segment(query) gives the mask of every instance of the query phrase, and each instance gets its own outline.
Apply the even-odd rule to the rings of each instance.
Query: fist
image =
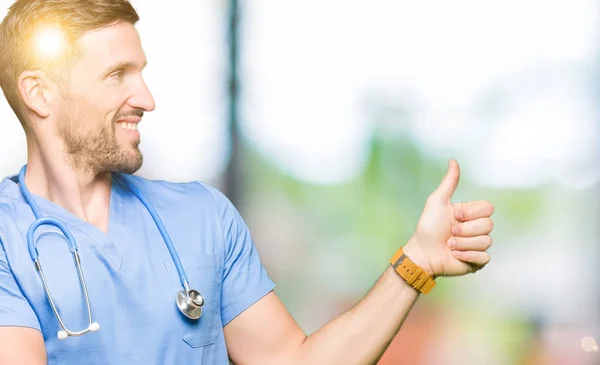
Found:
[[[427,199],[425,206],[417,224],[415,232],[403,249],[407,257],[427,271],[431,276],[455,276],[474,272],[483,268],[490,261],[490,256],[487,251],[493,242],[490,235],[494,225],[490,217],[494,211],[493,205],[486,201],[475,201],[452,203],[452,196],[458,185],[460,173],[458,164],[455,160],[450,160],[447,173],[438,187]]]

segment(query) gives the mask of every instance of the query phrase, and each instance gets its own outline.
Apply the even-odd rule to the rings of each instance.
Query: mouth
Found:
[[[117,120],[116,125],[121,128],[124,129],[128,130],[137,131],[138,129],[138,125],[141,120],[141,117],[133,116],[125,118],[123,118]]]
[[[137,123],[127,123],[121,122],[116,125],[123,129],[136,131],[138,130],[138,126]]]

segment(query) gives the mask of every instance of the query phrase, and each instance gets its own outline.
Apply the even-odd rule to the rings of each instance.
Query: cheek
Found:
[[[92,127],[97,128],[109,129],[113,129],[114,121],[114,116],[117,114],[118,110],[114,105],[110,105],[105,103],[86,103],[88,107],[85,112],[86,123]]]
[[[95,129],[101,128],[107,130],[115,131],[115,117],[124,107],[127,101],[125,91],[120,87],[113,87],[99,86],[97,87],[88,87],[84,89],[80,88],[76,89],[69,97],[70,101],[74,109],[83,112],[77,117],[79,123],[85,124],[86,128]]]

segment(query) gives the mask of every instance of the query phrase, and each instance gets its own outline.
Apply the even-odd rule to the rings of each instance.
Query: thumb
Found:
[[[441,200],[445,200],[451,198],[458,185],[459,181],[460,171],[457,161],[450,159],[447,172],[443,179],[437,188],[432,194]]]

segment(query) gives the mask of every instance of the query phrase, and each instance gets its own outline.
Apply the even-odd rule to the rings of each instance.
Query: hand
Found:
[[[462,203],[452,203],[451,198],[458,184],[460,172],[457,161],[450,160],[448,170],[446,175],[438,187],[428,198],[414,234],[402,250],[414,262],[433,276],[456,276],[474,272],[483,268],[490,261],[490,255],[486,250],[491,246],[492,240],[489,234],[493,228],[493,223],[490,217],[493,213],[494,209],[493,205],[486,201],[473,201]]]

